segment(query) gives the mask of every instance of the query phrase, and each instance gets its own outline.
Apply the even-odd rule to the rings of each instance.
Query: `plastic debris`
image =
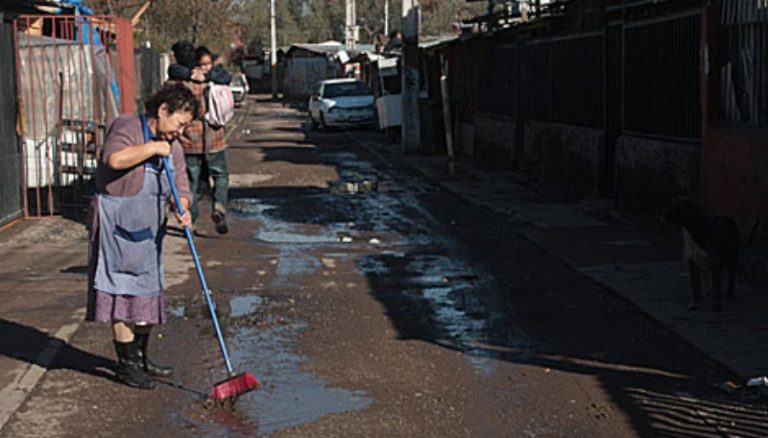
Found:
[[[768,377],[764,376],[760,376],[762,377],[758,377],[752,378],[747,381],[746,386],[752,387],[761,386],[768,386]]]
[[[378,182],[373,180],[364,180],[359,182],[355,181],[345,181],[333,184],[330,188],[331,193],[348,193],[352,194],[376,191],[378,190]]]
[[[448,275],[443,277],[443,282],[448,283],[448,282],[461,281],[475,281],[479,279],[480,278],[476,275],[470,274],[462,274],[458,275]]]

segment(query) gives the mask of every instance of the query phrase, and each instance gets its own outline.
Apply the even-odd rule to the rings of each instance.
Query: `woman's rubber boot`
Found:
[[[174,369],[171,367],[163,366],[153,363],[148,356],[148,344],[150,336],[150,333],[145,334],[135,333],[134,343],[136,344],[143,368],[143,370],[152,376],[163,377],[168,377],[172,374]]]
[[[138,349],[135,342],[122,343],[114,341],[115,348],[118,359],[116,370],[116,376],[117,380],[129,386],[142,389],[152,389],[156,386],[154,379],[144,371]]]

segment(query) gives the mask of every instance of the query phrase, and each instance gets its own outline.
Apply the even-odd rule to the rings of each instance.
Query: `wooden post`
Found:
[[[441,75],[440,82],[444,124],[448,162],[448,171],[452,177],[455,173],[455,162],[453,142],[452,119],[450,104],[450,98],[448,86],[448,80],[449,66],[448,61],[442,53],[440,54],[441,64]]]
[[[271,38],[270,59],[270,73],[272,97],[275,101],[278,97],[278,89],[277,66],[276,18],[275,9],[275,0],[270,0],[270,34]]]
[[[420,23],[419,12],[419,0],[402,0],[402,7],[403,60],[402,64],[402,122],[401,127],[403,152],[407,154],[420,152],[421,147],[420,140],[419,81],[419,27]]]
[[[120,102],[119,111],[122,113],[136,113],[135,78],[133,36],[133,27],[130,20],[122,18],[116,18],[114,19],[117,36],[116,40],[117,44],[118,65],[117,76],[118,85],[120,92]]]

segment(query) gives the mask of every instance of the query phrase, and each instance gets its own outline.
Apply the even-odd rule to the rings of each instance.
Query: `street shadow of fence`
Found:
[[[548,254],[517,233],[511,220],[465,203],[449,195],[433,192],[421,197],[422,208],[443,213],[433,226],[450,234],[456,246],[435,240],[397,255],[388,254],[368,256],[358,262],[360,267],[377,266],[376,270],[366,270],[371,292],[382,304],[401,339],[419,340],[460,352],[470,357],[529,365],[544,369],[589,376],[599,381],[602,388],[629,418],[635,431],[642,436],[653,437],[744,436],[761,437],[768,428],[768,404],[761,402],[756,391],[733,384],[738,378],[611,291],[592,282]],[[599,411],[589,412],[598,422],[604,419]]]
[[[114,380],[113,374],[107,370],[113,369],[114,362],[106,358],[80,349],[35,328],[4,319],[0,319],[0,332],[2,336],[0,340],[0,355],[18,360],[50,370],[55,369],[66,369],[110,380]]]

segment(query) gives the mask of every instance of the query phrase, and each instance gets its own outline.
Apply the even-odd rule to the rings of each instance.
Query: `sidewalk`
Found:
[[[45,374],[53,369],[72,367],[78,370],[78,375],[86,376],[88,367],[111,368],[113,360],[92,353],[71,341],[80,332],[85,313],[87,282],[87,234],[83,224],[58,216],[48,218],[24,220],[0,233],[0,252],[3,256],[3,262],[0,266],[0,288],[2,301],[0,323],[0,430],[34,391]],[[166,241],[164,257],[168,287],[184,282],[189,276],[190,259],[184,252],[185,244],[182,238],[171,235]],[[61,352],[70,356],[69,361],[56,361]],[[107,326],[94,326],[90,328],[101,333]],[[42,409],[38,416],[45,418],[49,413]],[[70,381],[73,388],[80,384]],[[56,422],[48,418],[48,422],[52,425]]]
[[[79,326],[84,314],[86,275],[86,234],[83,226],[59,217],[40,220],[23,221],[0,234],[0,252],[4,255],[0,270],[0,288],[2,292],[2,317],[0,323],[0,429],[23,402],[49,367],[62,345],[68,342]]]
[[[564,201],[546,201],[536,191],[519,183],[519,176],[510,171],[487,170],[478,160],[460,159],[456,164],[457,176],[448,176],[445,157],[409,157],[402,159],[431,180],[472,203],[509,217],[513,228],[573,269],[624,297],[650,316],[717,361],[726,366],[745,379],[768,374],[768,291],[741,283],[737,285],[735,301],[723,300],[723,312],[711,312],[705,300],[703,310],[689,311],[690,291],[687,269],[682,262],[682,243],[679,233],[667,234],[624,217],[612,209],[610,200]],[[362,145],[375,148],[379,152],[387,152],[380,145],[366,141]],[[703,294],[707,292],[707,281],[702,281]]]

